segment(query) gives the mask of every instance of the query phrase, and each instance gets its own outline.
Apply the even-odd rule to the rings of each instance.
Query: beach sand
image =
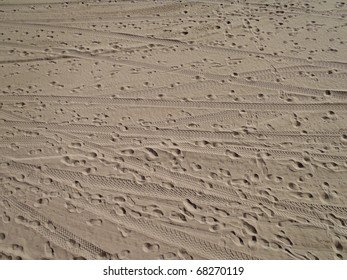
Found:
[[[186,1],[118,1],[0,0],[0,259],[313,259],[347,259],[347,29],[346,25],[347,3],[339,1],[206,0]]]

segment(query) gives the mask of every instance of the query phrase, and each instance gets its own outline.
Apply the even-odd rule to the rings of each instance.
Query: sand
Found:
[[[118,1],[0,0],[0,259],[330,259],[347,259],[347,60],[347,4],[340,1],[274,1],[268,0],[212,1]]]

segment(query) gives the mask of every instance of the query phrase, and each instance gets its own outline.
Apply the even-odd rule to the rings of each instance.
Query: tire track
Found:
[[[302,134],[291,132],[251,132],[244,133],[217,131],[209,132],[211,131],[183,130],[159,129],[153,130],[149,130],[141,128],[128,127],[125,132],[121,131],[117,132],[121,135],[137,137],[154,137],[172,139],[176,139],[185,141],[189,139],[200,140],[208,140],[221,142],[235,140],[245,140],[243,139],[251,140],[264,141],[268,140],[274,142],[288,141],[290,140],[298,142],[305,141],[303,142],[312,141],[310,142],[330,143],[333,141],[340,142],[341,140],[342,134],[331,134],[327,132],[308,134]]]
[[[118,192],[130,195],[137,195],[141,196],[145,195],[153,198],[157,197],[165,200],[169,199],[175,201],[180,201],[185,198],[195,201],[200,204],[219,206],[222,202],[225,205],[229,205],[230,203],[242,206],[236,200],[232,200],[210,194],[199,193],[195,190],[176,186],[172,188],[163,187],[159,184],[146,182],[141,184],[131,180],[112,177],[108,177],[97,175],[86,175],[81,172],[52,168],[48,168],[44,170],[33,164],[23,163],[11,160],[7,163],[9,163],[8,169],[18,172],[25,172],[29,178],[33,172],[35,172],[47,176],[52,179],[62,181],[69,183],[77,181],[85,188],[92,190],[96,187],[100,189],[107,190],[111,192],[117,191]],[[60,190],[67,190],[72,191],[72,187],[64,187],[64,189],[57,189]]]
[[[289,151],[285,150],[273,149],[258,147],[251,147],[243,145],[226,145],[223,147],[207,147],[209,146],[200,147],[196,145],[180,142],[176,148],[195,153],[204,154],[210,154],[229,157],[228,155],[235,154],[239,155],[241,160],[243,157],[248,158],[258,158],[263,156],[267,159],[277,160],[282,159],[288,160],[293,159],[297,159],[301,160],[306,157],[308,157],[314,160],[323,161],[339,161],[344,162],[347,160],[347,156],[341,155],[322,154],[310,152],[300,151]],[[153,148],[157,148],[157,145],[149,145],[148,146]]]
[[[0,21],[4,75],[13,82],[3,85],[0,97],[0,179],[0,206],[3,199],[4,223],[16,218],[15,223],[6,224],[2,239],[23,225],[27,227],[26,237],[41,235],[73,254],[78,254],[88,259],[121,259],[134,256],[132,241],[140,241],[144,247],[134,250],[142,256],[165,258],[170,255],[181,258],[194,256],[209,259],[256,259],[265,256],[295,259],[331,258],[342,259],[345,247],[342,241],[347,238],[347,208],[344,204],[343,180],[347,172],[347,130],[343,126],[347,110],[347,91],[343,82],[347,76],[347,63],[341,55],[343,39],[315,36],[327,32],[335,35],[343,29],[340,2],[332,11],[321,11],[326,5],[297,4],[260,6],[246,4],[212,5],[164,2],[157,7],[149,1],[137,6],[125,2],[109,4],[106,0],[75,5],[64,3],[51,6],[7,6]],[[119,229],[116,239],[130,237],[124,244],[129,249],[112,255],[97,244],[114,240],[110,227]],[[72,221],[64,225],[60,216],[52,217],[62,229],[56,234],[55,222],[49,221],[49,213],[59,214],[64,206]],[[104,235],[92,240],[87,236],[95,230],[91,226],[99,226]],[[283,31],[285,35],[274,40],[283,44],[280,51],[270,37]],[[84,223],[91,231],[73,230],[76,221]],[[315,241],[303,241],[299,232],[318,236]],[[125,20],[112,23],[110,17],[123,15]],[[67,24],[57,20],[62,10]],[[25,251],[37,249],[23,244],[20,249]],[[49,254],[50,245],[44,250],[51,259],[60,255]],[[154,16],[141,22],[141,13]],[[83,244],[70,237],[75,233]],[[14,200],[15,207],[8,202],[6,196]],[[54,63],[53,57],[65,57]],[[44,19],[35,20],[36,13]],[[295,12],[308,15],[305,19]],[[172,253],[163,253],[168,248]]]
[[[254,71],[250,71],[238,73],[238,76],[241,77],[245,78],[251,76],[255,76],[255,77],[263,75],[270,75],[281,74],[282,72],[286,72],[290,73],[291,72],[310,71],[324,68],[310,65],[296,65],[294,66],[289,66],[278,68],[276,67],[268,69],[258,70]]]
[[[73,103],[88,104],[101,104],[128,107],[147,107],[170,108],[185,108],[208,109],[240,110],[273,111],[295,111],[308,112],[331,111],[331,110],[344,112],[347,111],[347,103],[250,103],[228,102],[190,101],[164,100],[156,99],[114,98],[90,98],[82,97],[60,96],[36,95],[8,95],[4,96],[0,96],[0,102],[14,102],[18,101],[33,102],[64,102],[68,101]]]
[[[288,205],[287,206],[278,203],[274,203],[266,198],[250,194],[243,191],[236,191],[231,188],[209,182],[210,188],[214,191],[209,191],[206,193],[220,196],[221,198],[230,197],[234,199],[241,198],[243,205],[247,201],[246,205],[258,207],[258,203],[261,205],[266,205],[272,209],[276,213],[283,216],[284,213],[286,213],[285,217],[291,217],[287,213],[288,209],[292,211],[291,215],[303,215],[314,225],[321,228],[326,228],[327,225],[321,224],[321,216],[310,210],[303,208],[298,208],[296,203],[296,206]],[[143,173],[145,171],[144,166],[148,166],[151,170],[145,174],[151,176],[154,169],[154,174],[159,177],[168,180],[185,188],[188,186],[194,190],[196,186],[201,184],[202,181],[190,175],[177,173],[167,170],[161,166],[150,166],[150,163],[146,163],[136,158],[129,156],[123,158],[123,164],[125,164],[129,167]],[[102,150],[105,154],[109,154],[112,158],[115,154],[115,153],[90,142],[85,143],[87,147]],[[337,227],[332,229],[342,234],[346,235],[347,231],[340,227]],[[303,203],[304,207],[307,204]]]
[[[343,20],[344,18],[343,16],[339,17],[335,17],[330,15],[334,15],[331,10],[325,11],[315,11],[311,9],[306,11],[302,12],[302,7],[288,7],[276,6],[277,3],[274,5],[266,3],[246,3],[248,2],[240,3],[230,3],[229,1],[217,0],[198,0],[198,2],[212,4],[210,3],[216,4],[218,3],[230,5],[235,5],[243,7],[242,10],[246,8],[251,8],[251,6],[255,6],[257,7],[267,9],[263,11],[261,11],[253,9],[249,11],[253,13],[260,14],[269,15],[269,12],[276,13],[274,12],[281,11],[280,9],[285,9],[286,13],[295,15],[306,16],[310,15],[320,17],[339,20]],[[269,9],[270,6],[273,9]]]
[[[42,136],[20,136],[6,137],[2,137],[0,136],[1,141],[0,146],[5,146],[11,144],[18,144],[21,146],[37,146],[42,147],[42,143],[50,143],[55,142],[53,143],[58,143],[58,142],[50,138],[49,138]]]
[[[71,27],[65,27],[56,25],[44,24],[25,22],[26,26],[41,28],[48,28],[52,30],[67,32],[81,32],[85,35],[89,35],[93,36],[116,38],[122,40],[159,44],[170,46],[196,47],[202,51],[225,55],[260,55],[267,58],[272,59],[280,59],[295,63],[302,63],[307,64],[307,60],[305,59],[295,57],[274,55],[274,54],[250,51],[229,48],[225,48],[213,46],[199,45],[190,44],[182,41],[177,40],[148,37],[133,34],[117,32],[106,32],[102,30],[92,30],[83,28]],[[347,69],[347,63],[342,62],[330,61],[310,61],[310,65],[321,67],[329,67],[341,69]],[[7,22],[1,21],[0,25],[11,26],[17,25],[18,26],[23,26],[23,23],[19,24],[15,22]]]
[[[266,141],[279,142],[291,140],[291,141],[302,142],[322,143],[341,142],[343,135],[347,131],[343,130],[334,133],[328,132],[303,133],[295,131],[285,132],[266,132],[264,131],[239,133],[241,132],[211,131],[183,130],[161,129],[146,129],[142,128],[128,127],[124,130],[116,126],[100,126],[76,124],[61,124],[38,122],[27,122],[3,121],[2,127],[14,128],[27,128],[43,130],[56,131],[60,133],[67,132],[74,132],[99,134],[117,134],[123,136],[158,138],[176,139],[185,141],[189,139],[200,140],[208,140],[221,142],[225,141],[240,140]]]
[[[229,202],[223,205],[235,204],[238,205],[240,200],[243,206],[257,207],[261,205],[268,207],[276,214],[286,218],[291,218],[298,216],[304,218],[313,225],[323,229],[328,228],[347,237],[347,230],[344,229],[338,226],[333,227],[322,223],[321,215],[313,211],[309,204],[300,202],[282,201],[272,202],[265,198],[241,191],[241,194],[237,191],[227,188],[229,191],[223,193],[224,186],[213,184],[211,189],[213,191],[205,191],[208,198],[209,203],[216,200],[218,201],[226,199]],[[106,177],[95,175],[90,175],[86,176],[79,172],[73,171],[62,170],[54,168],[46,168],[39,171],[48,176],[53,176],[54,179],[68,181],[66,182],[76,181],[76,177],[82,183],[89,184],[92,189],[94,186],[101,185],[107,188],[107,184],[111,184],[113,190],[115,185],[119,186],[119,184],[112,183],[113,177]],[[10,166],[22,170],[28,167],[32,166],[31,169],[37,169],[33,165],[15,162],[11,161]],[[198,201],[203,197],[204,191],[202,194],[198,189],[198,193],[194,188],[190,190],[193,191],[195,199],[194,201]],[[124,192],[129,192],[132,188],[129,180],[126,185]],[[171,178],[177,180],[176,183],[180,181],[185,182],[178,176],[172,176]],[[178,184],[184,187],[185,192],[189,182],[186,178],[186,184]],[[142,193],[142,189],[141,192],[138,188],[134,191]],[[148,184],[144,184],[140,186],[143,187],[144,185],[148,186]],[[180,200],[183,197],[179,194]],[[149,189],[146,189],[146,195]],[[209,200],[214,197],[216,199]],[[156,187],[159,185],[153,185]],[[200,198],[197,200],[197,196]]]
[[[329,90],[329,96],[345,99],[346,95],[344,92],[340,93],[339,91],[327,89],[326,90],[307,88],[289,85],[285,85],[278,83],[262,81],[250,81],[227,75],[214,74],[195,70],[185,69],[172,69],[172,67],[149,63],[114,58],[109,56],[101,56],[87,52],[83,52],[73,49],[51,48],[51,54],[64,54],[69,53],[71,58],[77,58],[101,61],[134,67],[142,67],[150,69],[153,69],[167,73],[168,72],[175,74],[175,73],[189,76],[203,76],[208,79],[219,81],[227,81],[231,83],[235,83],[241,85],[259,88],[259,87],[267,89],[287,91],[307,95],[311,95],[326,96]],[[20,44],[4,42],[0,42],[3,46],[10,46],[33,50],[48,53],[42,49],[36,46],[31,46]]]
[[[196,189],[196,186],[201,184],[201,180],[198,179],[190,175],[173,172],[169,171],[164,168],[160,166],[150,166],[150,163],[145,163],[138,159],[130,156],[126,157],[123,157],[123,164],[126,164],[128,167],[137,169],[138,171],[143,173],[145,171],[144,166],[148,165],[151,171],[145,173],[151,177],[154,169],[156,175],[167,180],[171,181],[175,184],[179,184],[181,186],[185,188],[188,186],[194,190]],[[220,192],[221,198],[229,197],[237,199],[237,197],[244,197],[247,201],[247,203],[251,202],[250,206],[254,206],[258,203],[263,205],[267,205],[271,208],[279,211],[283,210],[283,205],[276,207],[277,204],[273,205],[273,202],[263,197],[256,196],[245,192],[241,191],[241,195],[239,192],[224,186],[216,184],[209,182],[211,186],[212,192],[208,191],[209,194],[218,195],[218,197]],[[304,213],[308,215],[308,219],[314,218],[319,220],[314,222],[314,224],[319,227],[324,227],[320,222],[320,217],[315,213],[311,211],[302,208],[298,209],[292,207],[293,214],[295,215],[295,213],[301,215]],[[102,150],[104,154],[108,154],[112,158],[115,154],[115,153],[99,146],[89,142],[85,142],[86,147],[93,148],[98,150]],[[338,228],[337,230],[340,232],[347,232],[342,229]],[[242,203],[245,203],[245,200],[242,200]]]
[[[86,204],[85,202],[81,201],[81,199],[78,199],[78,200],[74,202],[77,205],[83,207],[81,208],[85,208],[89,209],[89,211],[94,213],[100,216],[104,217],[104,216],[106,212],[106,215],[111,217],[110,221],[114,223],[114,219],[110,216],[108,210],[104,206],[100,207],[95,207],[98,208],[96,212],[94,207],[91,208],[89,203]],[[189,235],[191,235],[191,231],[184,229],[181,228],[170,224],[161,223],[160,225],[168,227],[175,230],[175,229],[184,233],[186,233]],[[206,238],[211,241],[214,239],[208,238],[202,231],[201,234],[198,234],[204,241],[208,241],[204,239]],[[243,253],[241,253],[242,256],[250,257]],[[53,183],[58,184],[60,184],[53,181],[51,184],[52,185]],[[237,254],[241,254],[238,251]]]
[[[0,60],[0,64],[15,64],[32,62],[45,61],[50,61],[64,59],[71,58],[71,56],[61,55],[55,55],[57,56],[43,57],[34,58],[22,59],[4,60]]]
[[[342,72],[340,73],[328,73],[328,71],[310,71],[305,74],[297,72],[286,72],[274,73],[252,76],[254,77],[258,80],[269,80],[274,79],[279,77],[287,79],[294,78],[301,78],[309,76],[316,78],[332,78],[345,80],[347,77],[347,73]],[[342,94],[341,95],[341,91],[336,91],[339,98],[346,98],[346,95]],[[317,90],[318,93],[319,91],[321,96],[324,96],[324,92],[322,95],[322,91]]]
[[[13,113],[13,112],[6,110],[2,108],[0,108],[0,114],[3,115],[11,117],[9,118],[14,118],[12,117],[16,118],[16,121],[18,121],[18,119],[23,121],[27,121],[30,120],[30,119],[23,117],[19,115]],[[0,98],[1,100],[1,96],[0,94]]]
[[[175,127],[181,125],[186,125],[190,123],[196,122],[200,123],[204,122],[224,120],[247,119],[251,119],[260,117],[266,119],[280,116],[280,113],[258,111],[248,112],[241,112],[237,110],[232,111],[230,110],[223,111],[205,114],[186,117],[182,118],[165,120],[161,121],[152,122],[150,126],[155,126],[161,128],[166,128]]]
[[[195,237],[182,231],[180,231],[170,228],[169,224],[165,225],[165,223],[157,223],[150,220],[138,219],[132,218],[127,215],[121,216],[110,213],[109,209],[102,205],[92,205],[88,203],[80,203],[83,208],[93,213],[97,214],[113,223],[115,222],[137,232],[171,245],[174,244],[178,244],[182,245],[190,251],[209,258],[228,259],[255,259],[254,257],[238,251],[233,250],[229,248],[223,247],[200,238]],[[40,172],[52,176],[53,173],[47,171],[54,169],[49,169]],[[88,180],[92,187],[96,185],[92,178]],[[26,164],[11,163],[11,166],[17,165],[21,169],[18,165],[25,166]],[[28,210],[28,212],[35,218],[43,218],[33,214]],[[73,203],[77,203],[81,199],[76,199]],[[72,171],[65,171],[64,174],[69,173]],[[76,175],[71,177],[76,180]],[[79,176],[78,178],[83,178],[83,176]],[[76,172],[72,172],[73,174],[77,174]],[[82,182],[86,184],[86,181]],[[11,206],[13,203],[11,200]]]
[[[66,229],[60,225],[52,221],[32,208],[26,204],[19,201],[12,197],[5,197],[0,194],[0,198],[10,204],[11,208],[17,212],[25,217],[35,219],[33,220],[37,220],[42,224],[39,226],[34,228],[34,230],[51,242],[60,247],[76,255],[80,255],[88,259],[96,259],[101,257],[111,259],[111,254],[103,250],[91,243],[79,237]],[[67,245],[72,242],[75,246],[69,246]]]
[[[182,84],[172,87],[161,87],[134,91],[118,92],[111,96],[116,98],[125,95],[131,98],[140,98],[152,94],[165,94],[169,95],[186,93],[187,92],[191,92],[200,91],[205,89],[216,88],[223,88],[229,86],[218,81],[207,80],[203,81]],[[94,95],[89,97],[95,97]]]

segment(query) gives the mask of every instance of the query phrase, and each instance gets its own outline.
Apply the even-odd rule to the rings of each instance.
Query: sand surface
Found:
[[[119,1],[0,0],[0,258],[5,259],[347,259],[347,3],[339,1],[203,0],[197,1]]]

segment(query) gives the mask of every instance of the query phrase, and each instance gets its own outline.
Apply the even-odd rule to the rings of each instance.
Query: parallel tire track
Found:
[[[88,259],[96,259],[101,257],[106,258],[111,258],[111,254],[103,250],[91,243],[83,239],[71,232],[67,230],[59,224],[53,222],[26,204],[19,201],[12,197],[5,197],[1,194],[0,197],[3,201],[7,201],[15,211],[22,215],[39,221],[42,224],[39,226],[34,228],[34,230],[47,239],[58,246],[74,254],[83,256]],[[76,246],[68,246],[68,242],[76,242]],[[51,230],[45,227],[49,223],[54,230]]]
[[[15,102],[19,101],[32,102],[57,102],[62,103],[67,102],[85,104],[101,104],[128,107],[148,107],[171,108],[180,108],[213,109],[236,110],[277,111],[299,111],[303,112],[332,111],[330,110],[343,112],[347,111],[347,103],[250,103],[228,102],[193,101],[162,100],[158,99],[145,99],[117,98],[99,98],[97,97],[93,98],[81,97],[61,96],[27,95],[21,95],[17,96],[13,95],[2,95],[0,98],[0,102]]]
[[[115,222],[128,228],[145,235],[161,241],[168,244],[178,244],[193,252],[208,258],[227,259],[256,259],[256,258],[244,253],[233,250],[229,248],[223,247],[213,243],[172,228],[164,223],[159,223],[146,219],[137,219],[127,216],[129,215],[120,216],[110,212],[109,209],[102,205],[94,205],[84,202],[80,202],[80,199],[75,199],[74,203],[93,213],[97,214],[105,218],[111,222]],[[37,219],[37,218],[44,219],[43,216],[33,212],[31,208],[13,200],[6,198],[10,203],[23,212],[25,209],[32,216]],[[11,163],[11,167],[19,170],[26,169],[32,169],[29,165],[16,163]],[[99,184],[92,179],[87,179],[91,185]],[[51,176],[54,174],[46,170],[41,172]],[[53,238],[52,242],[62,245],[60,241]],[[73,236],[75,241],[81,242],[81,240],[75,236]],[[82,180],[82,175],[77,177]],[[76,176],[73,176],[74,180],[76,180]],[[61,229],[58,226],[57,231]],[[81,180],[84,184],[86,181]],[[88,249],[90,247],[84,246]],[[66,174],[67,172],[62,172]]]

